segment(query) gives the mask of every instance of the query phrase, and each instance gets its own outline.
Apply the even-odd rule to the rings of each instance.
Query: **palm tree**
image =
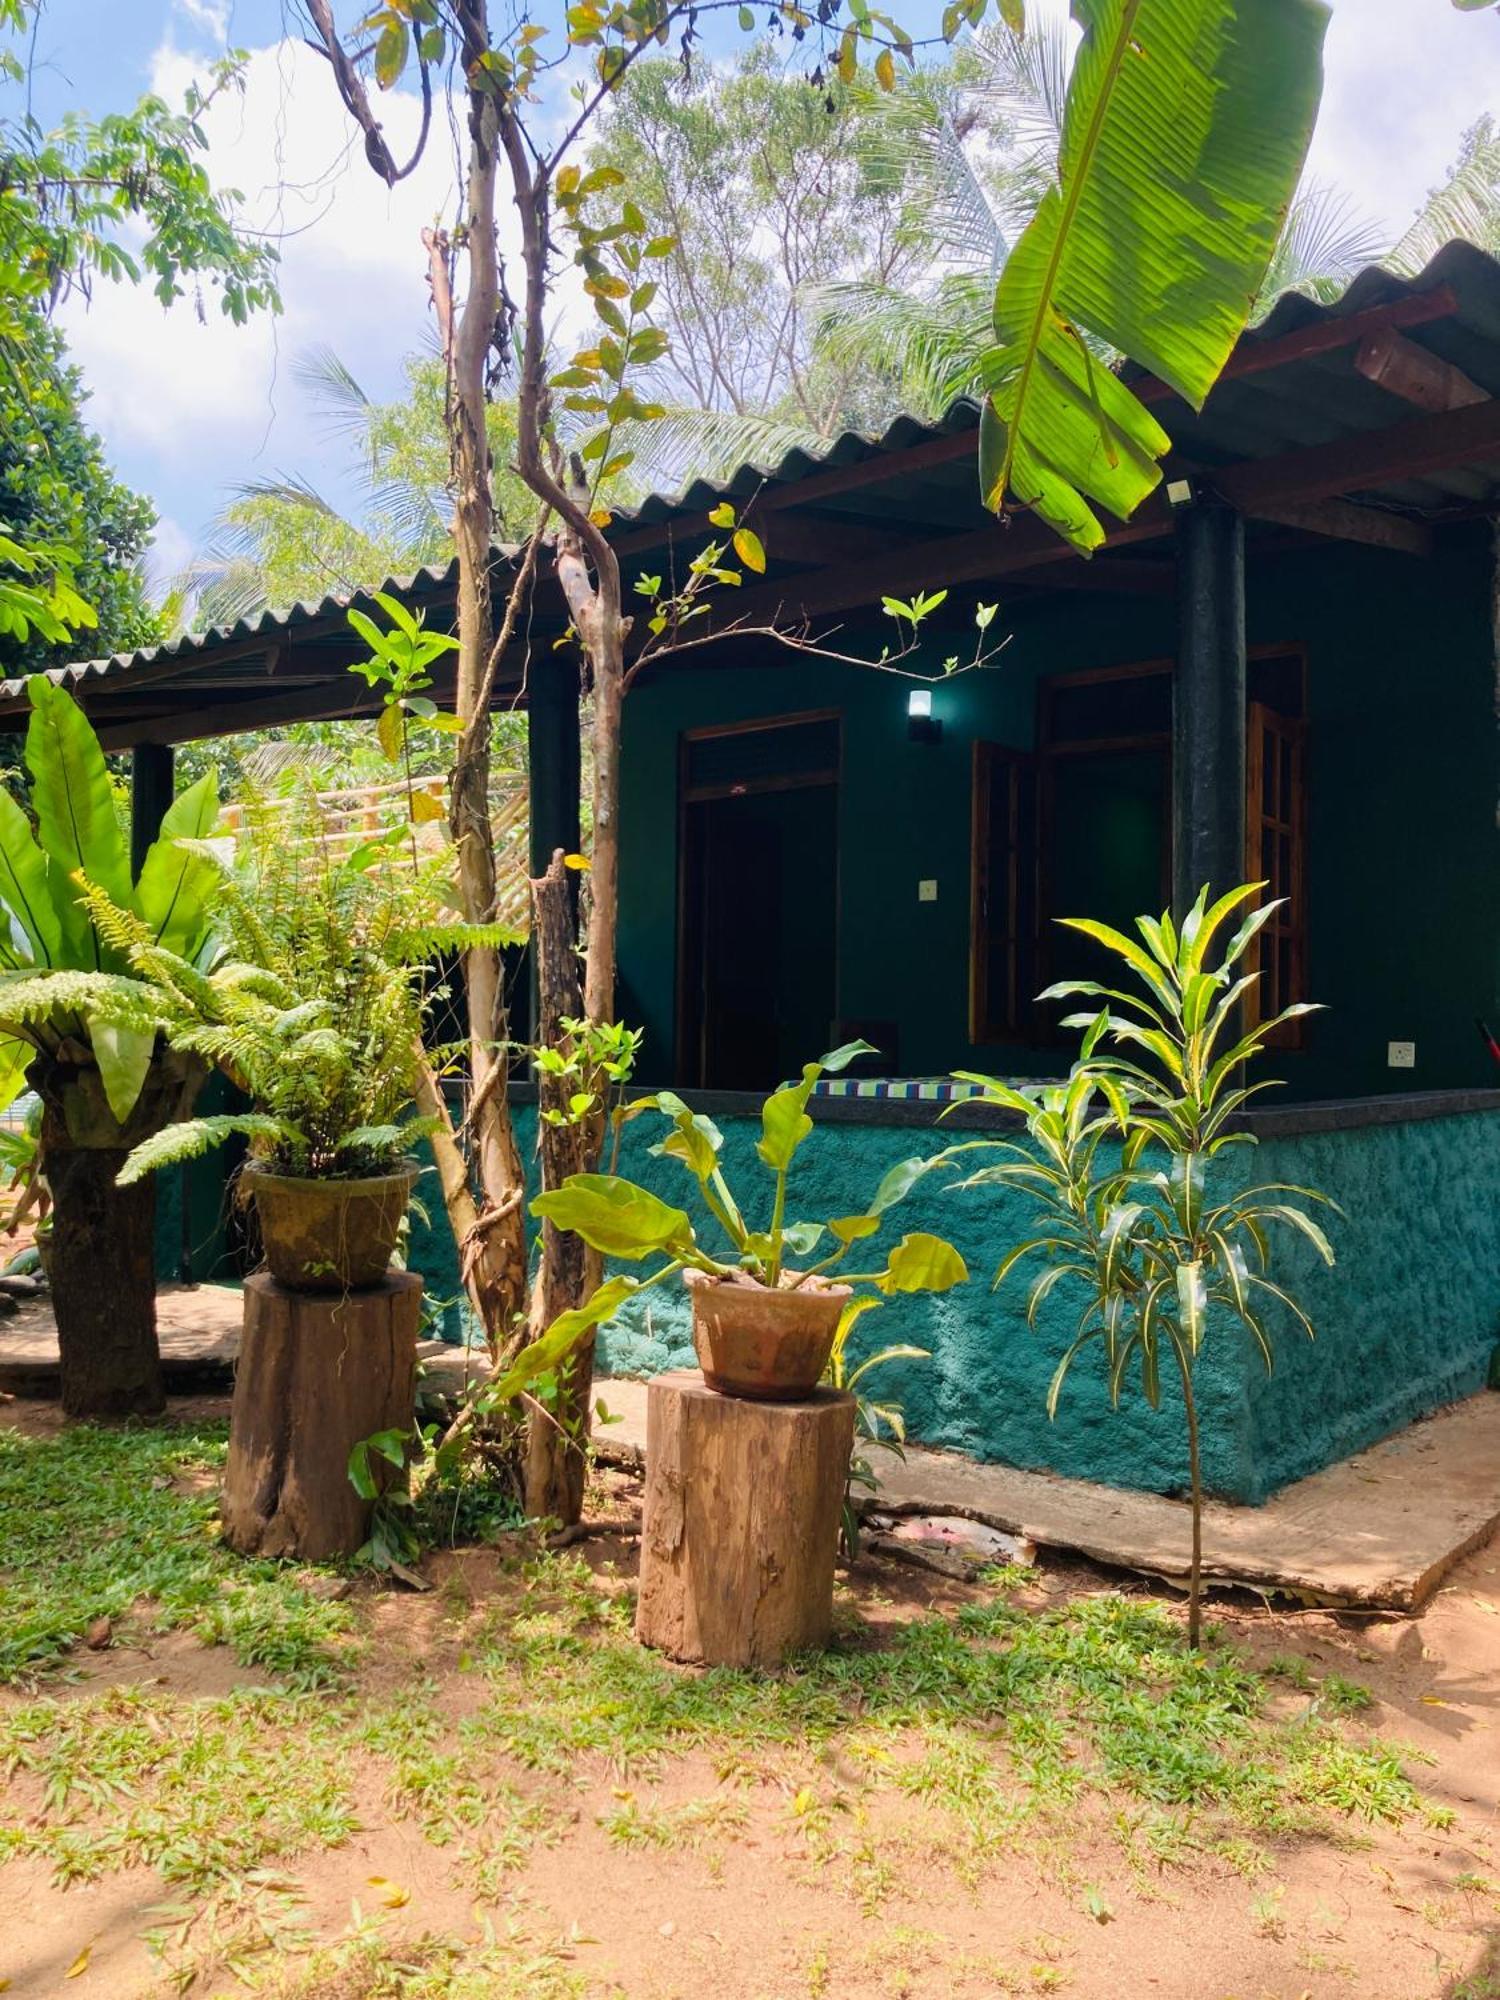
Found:
[[[437,354],[415,354],[406,363],[408,395],[386,403],[372,399],[333,350],[320,346],[297,358],[292,368],[325,434],[345,447],[364,503],[356,517],[346,514],[301,476],[290,475],[238,484],[215,523],[212,540],[176,583],[184,599],[195,601],[200,624],[227,624],[262,610],[376,586],[390,576],[450,558],[452,505],[443,419],[443,369]],[[517,481],[501,472],[513,450],[513,413],[507,404],[495,404],[490,417],[497,464],[498,534],[528,522],[535,510]]]

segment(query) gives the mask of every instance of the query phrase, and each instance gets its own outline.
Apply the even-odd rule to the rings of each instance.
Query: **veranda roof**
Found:
[[[1252,524],[1252,549],[1324,536],[1424,554],[1444,523],[1500,508],[1500,263],[1468,244],[1452,243],[1411,280],[1370,268],[1330,307],[1290,294],[1240,344],[1201,414],[1138,369],[1128,373],[1173,439],[1167,481],[1186,479],[1239,507]],[[724,496],[753,515],[770,559],[766,577],[721,599],[725,624],[831,618],[873,602],[875,594],[970,581],[1004,586],[1006,596],[1073,589],[1155,594],[1173,589],[1172,510],[1165,485],[1088,560],[1077,557],[1034,517],[997,521],[980,506],[975,470],[977,406],[964,401],[931,426],[903,416],[877,438],[848,432],[817,454],[794,450],[773,467],[743,466],[721,486],[698,480],[678,495],[655,494],[616,518],[610,533],[630,575],[683,563],[710,533],[705,515]],[[53,673],[79,697],[110,748],[193,740],[288,722],[373,715],[379,696],[347,669],[365,650],[345,621],[350,603],[370,608],[369,594],[327,597]],[[454,563],[388,579],[385,586],[442,628],[454,619]],[[567,623],[560,593],[548,578],[539,583],[529,643],[546,647]],[[523,651],[517,646],[497,681],[496,703],[525,702]],[[0,729],[18,727],[27,707],[23,680],[0,681]],[[496,550],[497,587],[514,551]]]

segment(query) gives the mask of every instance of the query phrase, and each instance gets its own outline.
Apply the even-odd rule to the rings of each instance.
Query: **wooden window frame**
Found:
[[[1023,854],[1015,818],[1018,773],[1029,762],[1033,768],[1035,801],[1032,961],[1038,988],[1048,983],[1046,917],[1051,902],[1048,864],[1052,849],[1053,773],[1059,758],[1134,749],[1166,749],[1170,795],[1173,732],[1157,730],[1116,737],[1072,738],[1054,736],[1053,712],[1057,690],[1111,681],[1175,675],[1175,660],[1159,656],[1135,662],[1048,676],[1038,682],[1035,750],[975,739],[972,765],[969,1032],[971,1043],[1035,1040],[1036,1025],[1029,1016],[1029,996],[1019,995],[1020,936],[1009,941],[1006,1007],[997,1011],[991,991],[985,941],[989,899],[989,828],[997,764],[1010,769],[1010,907],[1014,910]],[[1299,714],[1293,717],[1247,698],[1245,881],[1261,880],[1260,843],[1264,826],[1261,740],[1251,736],[1258,713],[1295,740],[1292,819],[1276,827],[1290,834],[1292,875],[1290,920],[1274,924],[1280,946],[1291,955],[1291,997],[1303,998],[1308,966],[1308,717],[1306,648],[1299,642],[1261,643],[1247,649],[1248,662],[1291,656],[1298,662]],[[1293,1051],[1305,1046],[1305,1019],[1299,1019],[1274,1035],[1273,1045]],[[1248,997],[1247,1026],[1261,1020],[1259,984]],[[1247,957],[1245,969],[1260,971],[1262,954],[1258,940]],[[1172,829],[1170,817],[1165,832],[1166,871],[1170,885]]]

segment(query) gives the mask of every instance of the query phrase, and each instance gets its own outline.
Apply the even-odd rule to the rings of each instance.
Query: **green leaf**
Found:
[[[750,528],[742,527],[735,531],[732,540],[735,551],[747,568],[762,575],[766,568],[766,558],[763,545],[759,537]]]
[[[946,1240],[924,1232],[913,1232],[903,1237],[891,1252],[886,1269],[875,1281],[885,1293],[945,1292],[967,1280],[969,1273],[963,1258]]]
[[[571,1175],[560,1188],[540,1195],[532,1203],[532,1212],[577,1235],[605,1255],[637,1260],[653,1252],[693,1248],[694,1237],[688,1215],[620,1176],[601,1174]]]
[[[41,844],[53,868],[53,895],[62,905],[64,934],[79,963],[101,964],[101,949],[82,909],[71,878],[80,871],[122,909],[130,906],[131,886],[128,849],[116,809],[105,759],[94,732],[72,697],[41,674],[27,681],[33,707],[26,738],[25,759],[33,780],[33,798]]]
[[[217,772],[212,769],[173,800],[163,817],[160,833],[147,852],[133,894],[132,905],[137,916],[152,930],[158,943],[181,956],[191,958],[200,944],[214,898],[222,881],[222,870],[203,853],[180,846],[182,840],[204,841],[211,835],[219,817]]]
[[[0,1036],[0,1110],[8,1109],[26,1086],[26,1070],[36,1052],[30,1044],[12,1037]]]
[[[116,1181],[121,1186],[129,1185],[160,1168],[199,1156],[236,1135],[273,1144],[302,1136],[280,1119],[265,1114],[247,1113],[218,1115],[186,1120],[165,1128],[137,1146],[128,1157]]]
[[[62,928],[49,881],[46,858],[35,837],[26,814],[8,791],[0,790],[0,898],[26,937],[38,966],[56,965],[61,956]]]
[[[99,1070],[109,1108],[118,1122],[123,1125],[138,1101],[154,1051],[156,1037],[154,1032],[134,1029],[107,1022],[90,1022],[90,1042]]]
[[[813,1122],[805,1109],[810,1093],[810,1082],[785,1086],[766,1099],[762,1108],[762,1135],[756,1150],[763,1163],[774,1172],[785,1173],[796,1151],[813,1130]]]
[[[542,1375],[558,1367],[583,1337],[613,1316],[631,1295],[641,1288],[638,1281],[621,1274],[601,1285],[581,1307],[562,1313],[538,1339],[522,1349],[508,1369],[487,1384],[483,1393],[486,1406],[494,1407],[514,1399]]]
[[[1047,193],[1004,267],[994,298],[995,343],[981,364],[987,395],[981,425],[981,485],[986,504],[998,511],[1008,494],[1037,512],[1077,549],[1093,549],[1105,538],[1094,505],[1126,518],[1158,481],[1169,437],[1138,399],[1087,347],[1085,333],[1120,350],[1200,407],[1246,323],[1302,166],[1318,105],[1327,10],[1315,0],[1072,0],[1085,34],[1070,75],[1056,185]]]

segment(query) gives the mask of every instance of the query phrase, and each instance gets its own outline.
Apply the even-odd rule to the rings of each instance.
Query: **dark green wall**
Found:
[[[1499,1015],[1500,855],[1495,816],[1499,787],[1487,537],[1462,528],[1431,561],[1336,544],[1252,561],[1247,597],[1251,645],[1303,644],[1308,651],[1310,995],[1331,1009],[1312,1024],[1307,1049],[1279,1058],[1291,1092],[1300,1099],[1494,1082],[1473,1018]],[[839,1014],[896,1020],[903,1072],[930,1075],[975,1065],[1020,1074],[1055,1070],[1056,1049],[970,1045],[967,1034],[971,756],[976,738],[1029,747],[1034,740],[1035,686],[1043,676],[1172,655],[1176,641],[1173,601],[1060,594],[1045,604],[1000,611],[1011,635],[996,667],[938,684],[932,702],[944,734],[935,746],[908,741],[903,680],[773,649],[742,664],[716,665],[708,653],[644,679],[626,703],[621,934],[622,1013],[646,1027],[642,1080],[666,1081],[673,1073],[678,739],[682,729],[835,706],[844,717],[839,856]],[[1416,1041],[1415,1073],[1385,1068],[1387,1041]],[[916,901],[921,878],[939,881],[936,903]],[[809,855],[807,868],[833,867],[835,858]]]

